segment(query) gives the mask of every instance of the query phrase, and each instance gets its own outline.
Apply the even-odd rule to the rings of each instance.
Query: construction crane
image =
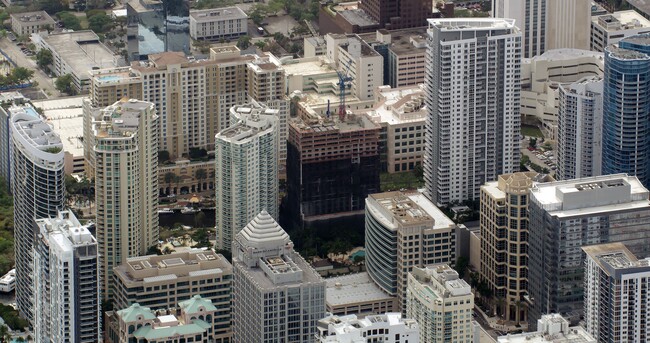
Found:
[[[350,88],[350,82],[354,79],[349,75],[350,65],[350,61],[343,66],[345,72],[341,71],[337,71],[339,79],[338,85],[340,94],[339,93],[340,98],[339,111],[339,120],[344,122],[346,114],[346,104],[345,106],[346,88]]]

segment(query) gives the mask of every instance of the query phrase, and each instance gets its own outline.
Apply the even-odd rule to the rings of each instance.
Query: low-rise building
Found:
[[[11,29],[18,35],[24,35],[28,36],[34,33],[54,27],[55,21],[44,11],[38,11],[34,12],[14,13],[10,14],[11,20]]]
[[[83,31],[65,32],[49,34],[45,33],[32,35],[32,39],[39,50],[44,49],[50,50],[53,56],[52,69],[53,73],[58,77],[68,74],[72,76],[74,89],[81,94],[90,91],[91,78],[90,71],[97,69],[115,67],[119,65],[121,57],[117,56],[107,47],[102,43],[95,32],[88,30]]]
[[[419,323],[420,335],[420,342],[450,342],[454,343],[471,342],[474,337],[474,327],[472,323],[472,313],[474,305],[474,296],[469,285],[464,280],[459,278],[458,273],[445,263],[421,268],[415,268],[408,275],[407,303],[406,316],[415,320]]]
[[[591,51],[604,52],[606,47],[619,41],[624,38],[638,34],[646,33],[650,32],[650,21],[634,10],[628,10],[624,11],[619,11],[591,17]]]
[[[163,342],[226,343],[230,342],[229,338],[225,338],[215,335],[219,330],[218,310],[209,299],[205,299],[197,295],[187,300],[179,302],[177,308],[164,309],[156,311],[136,303],[124,309],[108,314],[108,343],[126,343],[133,342],[150,343]]]
[[[534,332],[523,333],[519,334],[509,334],[504,336],[498,337],[497,343],[594,343],[599,342],[586,332],[585,329],[579,326],[569,327],[569,321],[558,314],[543,315],[538,321],[538,330]]]
[[[405,342],[412,343],[419,343],[419,329],[418,324],[415,320],[402,318],[401,313],[387,313],[369,316],[358,320],[356,315],[338,316],[332,315],[318,321],[318,328],[319,332],[316,339],[317,343],[351,343],[374,342],[397,343]]]
[[[354,315],[360,319],[368,315],[399,311],[396,297],[390,295],[373,282],[367,272],[353,274],[328,278],[326,279],[326,302],[327,312],[333,315],[338,316]]]
[[[154,255],[130,258],[123,264],[114,269],[114,308],[124,309],[135,303],[149,307],[154,310],[173,308],[178,303],[197,295],[212,301],[217,310],[213,316],[219,329],[213,333],[215,338],[228,338],[232,336],[231,325],[231,315],[232,265],[221,255],[217,254],[212,250],[193,249],[193,250],[165,255]]]
[[[375,103],[371,110],[357,110],[367,113],[373,121],[381,125],[379,146],[382,171],[390,173],[412,171],[423,162],[425,125],[427,113],[424,101],[424,90],[421,85],[396,88],[386,86],[376,88]]]
[[[329,34],[324,37],[327,44],[327,52],[326,56],[340,72],[352,78],[351,83],[351,93],[361,100],[373,99],[375,87],[376,88],[384,84],[384,63],[383,56],[376,51],[360,38],[356,35],[347,35]]]
[[[236,38],[247,34],[248,30],[247,22],[249,17],[238,7],[234,6],[230,7],[218,8],[199,10],[191,10],[189,19],[190,25],[190,35],[192,39],[199,40],[215,40]]]

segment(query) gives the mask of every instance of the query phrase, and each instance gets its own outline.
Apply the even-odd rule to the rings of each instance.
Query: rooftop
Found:
[[[36,25],[51,25],[53,26],[56,22],[44,11],[37,11],[33,12],[13,13],[11,15],[12,19],[16,19],[21,22],[29,22]]]
[[[616,31],[646,28],[650,28],[650,20],[647,19],[634,10],[627,10],[625,11],[619,11],[607,14],[592,17],[592,24],[600,26],[607,31]]]
[[[366,271],[361,273],[351,274],[343,276],[333,277],[325,279],[326,283],[326,304],[331,307],[336,307],[348,304],[373,302],[380,301],[388,301],[393,298],[376,285],[370,278]]]
[[[603,176],[591,177],[579,179],[535,184],[530,190],[531,201],[534,201],[554,216],[563,217],[594,214],[625,209],[646,208],[650,207],[648,199],[649,192],[636,177],[625,174],[614,174]]]
[[[158,280],[199,275],[203,272],[209,272],[215,275],[226,274],[232,274],[232,267],[228,261],[221,255],[216,253],[213,250],[193,249],[192,250],[164,255],[153,255],[129,258],[126,262],[115,268],[115,274],[119,275],[124,280],[132,282],[152,282]]]
[[[364,338],[366,336],[364,331],[374,329],[400,326],[404,327],[413,333],[417,333],[419,329],[418,323],[415,320],[403,318],[401,313],[386,313],[367,316],[362,319],[358,319],[356,315],[334,316],[329,316],[318,321],[318,325],[321,330],[327,330],[327,336],[336,335],[347,335],[351,332],[357,331],[361,331]]]
[[[424,122],[427,114],[424,98],[425,93],[422,85],[418,85],[392,89],[390,86],[382,86],[378,88],[377,101],[371,110],[364,110],[376,123],[387,123],[390,125],[394,125],[412,122]]]
[[[357,25],[362,28],[365,27],[379,26],[379,22],[375,21],[372,17],[362,10],[357,8],[352,8],[350,9],[346,9],[336,12],[340,15],[349,23],[353,25]]]
[[[302,134],[312,133],[316,134],[336,131],[342,133],[364,130],[379,130],[380,126],[365,115],[359,115],[347,114],[345,121],[340,121],[337,115],[333,115],[328,119],[322,117],[312,121],[307,121],[297,118],[291,121],[289,124]]]
[[[244,19],[249,17],[238,7],[234,6],[232,7],[226,7],[209,9],[199,10],[190,10],[190,17],[199,22],[209,22],[219,20],[225,20]]]
[[[498,338],[497,343],[594,343],[598,342],[580,326],[570,327],[568,321],[558,314],[543,315],[538,322],[538,331],[526,333],[502,336]]]
[[[117,57],[104,44],[100,42],[99,37],[92,31],[86,30],[80,31],[50,34],[46,36],[41,37],[54,51],[57,54],[69,65],[75,75],[80,79],[86,79],[90,77],[90,70],[113,67],[117,65]]]
[[[57,249],[61,251],[71,252],[77,247],[97,244],[97,242],[90,232],[87,226],[82,226],[75,216],[71,211],[59,211],[56,218],[50,218],[36,219],[35,221],[40,230],[40,234],[49,242],[50,246],[56,245]]]
[[[155,104],[134,99],[119,101],[97,112],[98,117],[93,120],[93,129],[95,136],[100,138],[125,137],[133,136],[138,129],[140,124],[140,117],[147,110],[153,110]]]
[[[60,137],[53,131],[52,127],[45,122],[42,118],[36,117],[28,112],[12,113],[12,124],[15,129],[14,137],[24,146],[35,148],[37,150],[30,150],[35,153],[38,149],[43,153],[38,153],[39,157],[50,160],[54,159],[58,160],[63,158],[62,145]]]
[[[333,77],[339,78],[337,77],[336,69],[332,68],[323,58],[319,57],[309,57],[311,58],[291,59],[285,60],[282,62],[282,66],[287,75],[299,75],[306,76],[322,74],[329,74]]]
[[[426,51],[426,39],[427,35],[426,28],[413,28],[407,29],[386,31],[385,35],[390,37],[390,42],[388,45],[389,49],[396,55],[424,54]],[[377,38],[377,32],[373,32],[367,33],[358,34],[359,37],[369,44],[383,44]]]
[[[118,68],[113,68],[93,70],[90,73],[93,80],[96,85],[105,86],[113,84],[139,82],[142,80],[139,76],[132,72],[130,67],[120,67]]]
[[[451,220],[429,200],[421,192],[407,192],[396,191],[368,195],[370,199],[374,200],[380,207],[381,219],[385,224],[398,222],[404,225],[408,225],[431,222],[432,229],[446,229],[455,227],[455,223]],[[370,207],[369,210],[374,210],[374,207]]]
[[[610,243],[593,245],[582,247],[583,250],[588,257],[599,265],[601,269],[611,276],[615,276],[616,272],[621,272],[627,269],[637,271],[641,269],[645,271],[650,271],[650,258],[638,260],[636,256],[627,249],[623,243],[618,242],[614,243]]]
[[[590,57],[596,59],[603,60],[604,56],[601,52],[577,49],[571,49],[568,48],[564,49],[556,49],[546,50],[543,54],[534,56],[534,57],[528,60],[533,61],[561,61],[572,60],[583,57]]]
[[[435,27],[442,31],[471,31],[482,30],[505,29],[513,29],[519,31],[519,30],[515,25],[515,19],[491,18],[448,18],[446,19],[428,19],[429,27],[430,29]]]
[[[251,103],[244,105],[237,105],[231,108],[231,116],[238,118],[238,121],[227,128],[219,132],[216,137],[219,140],[227,141],[233,143],[244,143],[249,141],[255,136],[259,134],[264,134],[271,131],[277,124],[277,118],[278,110],[268,108],[255,103]]]
[[[650,0],[626,0],[627,3],[633,7],[638,9],[641,12],[648,16],[650,16]]]
[[[70,97],[63,99],[54,99],[36,100],[32,103],[37,107],[43,109],[43,115],[47,118],[48,122],[59,136],[63,145],[63,150],[74,156],[83,156],[83,112],[82,103],[83,97]]]
[[[447,264],[438,264],[421,268],[415,267],[411,273],[414,278],[419,282],[422,287],[419,291],[424,292],[424,296],[430,301],[434,301],[446,298],[472,295],[472,290],[468,283],[460,278],[457,272]]]

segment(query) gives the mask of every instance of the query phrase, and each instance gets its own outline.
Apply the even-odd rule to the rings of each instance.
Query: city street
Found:
[[[55,81],[36,66],[36,61],[26,56],[15,43],[5,37],[0,39],[0,50],[1,50],[20,67],[24,67],[34,71],[33,80],[38,82],[38,87],[44,90],[48,97],[59,96],[59,92],[55,88],[53,82]]]

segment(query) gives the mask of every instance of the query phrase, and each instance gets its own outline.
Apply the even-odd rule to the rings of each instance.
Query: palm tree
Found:
[[[177,176],[175,173],[171,172],[167,172],[164,176],[164,180],[167,185],[169,190],[171,187],[171,185],[175,180]]]
[[[207,170],[203,169],[204,168],[200,168],[195,171],[195,177],[198,181],[199,179],[199,184],[198,191],[201,191],[202,189],[203,179],[204,181],[207,177]]]
[[[1,327],[0,325],[0,339],[3,343],[8,342],[10,338],[9,333],[9,331],[6,325],[2,325]]]

